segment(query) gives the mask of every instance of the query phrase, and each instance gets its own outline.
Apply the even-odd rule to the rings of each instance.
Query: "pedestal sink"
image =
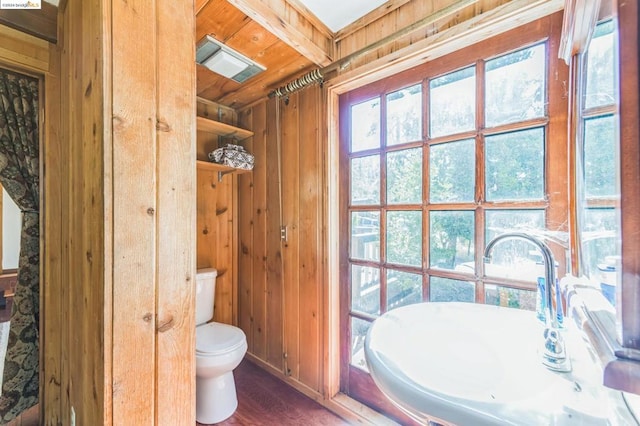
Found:
[[[378,387],[396,405],[420,422],[426,423],[434,418],[460,425],[607,425],[624,415],[624,404],[616,400],[619,393],[613,393],[599,384],[600,377],[594,367],[596,362],[581,343],[579,335],[567,339],[567,347],[573,363],[573,371],[569,373],[552,372],[543,365],[539,353],[542,346],[542,324],[537,321],[533,312],[509,308],[467,303],[423,303],[399,308],[384,314],[373,323],[365,340],[365,355],[370,373]]]

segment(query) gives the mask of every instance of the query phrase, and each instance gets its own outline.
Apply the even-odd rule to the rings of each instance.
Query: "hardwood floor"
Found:
[[[239,404],[236,412],[228,419],[216,425],[221,426],[238,425],[245,426],[333,426],[346,425],[350,424],[323,407],[315,401],[302,394],[245,359],[234,372]],[[195,424],[205,426],[199,423]]]

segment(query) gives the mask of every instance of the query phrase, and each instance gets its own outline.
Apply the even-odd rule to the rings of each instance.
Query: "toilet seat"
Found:
[[[225,324],[212,322],[196,327],[196,354],[199,356],[215,356],[234,351],[242,346],[247,341],[244,332],[237,327]]]

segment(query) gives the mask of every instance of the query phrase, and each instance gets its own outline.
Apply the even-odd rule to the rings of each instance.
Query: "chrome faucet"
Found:
[[[571,371],[571,364],[566,352],[564,340],[559,326],[557,309],[562,309],[553,302],[553,295],[555,291],[556,276],[555,271],[555,261],[549,246],[537,238],[525,233],[517,232],[510,232],[499,235],[490,241],[487,245],[484,254],[484,263],[490,262],[491,258],[490,253],[494,246],[501,241],[514,239],[527,241],[535,245],[540,251],[543,257],[545,270],[545,295],[546,301],[544,339],[544,346],[542,352],[542,363],[548,368],[555,371],[566,372]]]

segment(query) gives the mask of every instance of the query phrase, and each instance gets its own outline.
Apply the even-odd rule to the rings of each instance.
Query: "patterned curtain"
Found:
[[[0,424],[8,422],[38,402],[39,388],[39,147],[38,124],[39,110],[38,103],[39,83],[38,79],[0,69],[0,182],[22,212],[22,224],[17,283],[11,316],[8,347],[5,360],[0,407]]]

